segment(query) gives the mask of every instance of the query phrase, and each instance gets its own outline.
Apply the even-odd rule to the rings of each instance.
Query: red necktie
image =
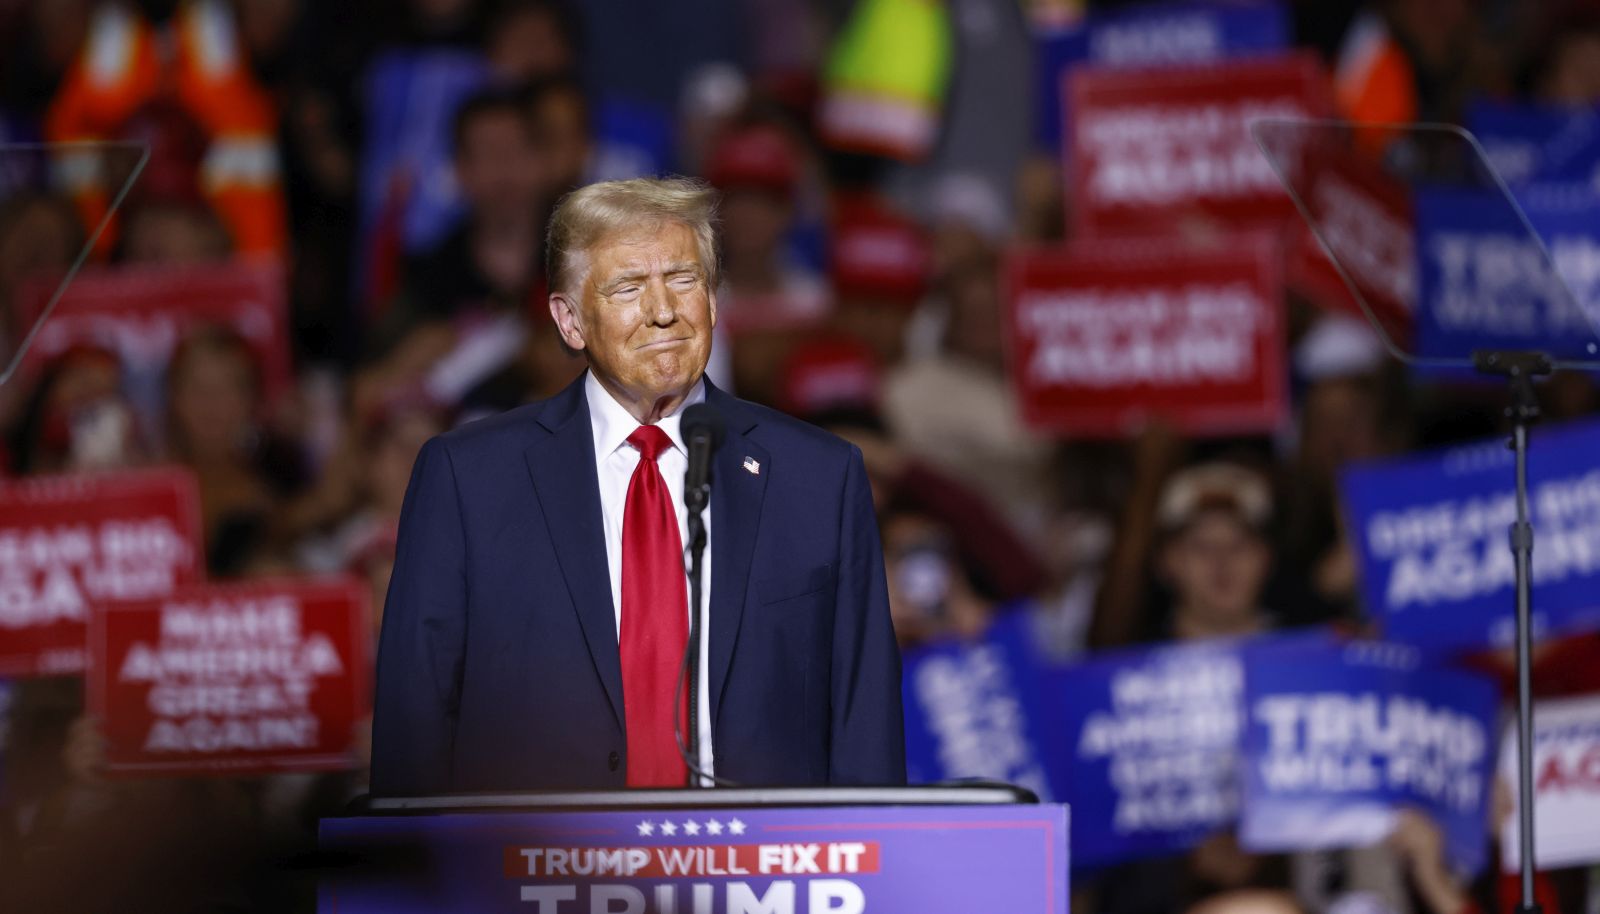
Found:
[[[687,598],[682,545],[673,503],[655,459],[672,444],[667,435],[657,426],[641,426],[627,439],[641,454],[630,481],[623,516],[620,645],[628,753],[627,783],[630,787],[685,786],[687,770],[677,748],[674,724],[674,708],[687,715],[686,697],[675,694],[687,639]]]

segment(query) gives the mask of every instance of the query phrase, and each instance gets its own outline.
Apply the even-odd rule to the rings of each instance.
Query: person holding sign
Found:
[[[870,491],[859,450],[824,432],[721,392],[704,377],[716,316],[713,196],[691,180],[638,180],[592,184],[567,196],[552,214],[549,238],[550,309],[565,345],[586,355],[590,370],[557,396],[431,439],[417,459],[402,515],[378,658],[372,792],[391,796],[463,791],[683,786],[692,762],[720,779],[750,784],[891,784],[905,781],[900,674]],[[679,680],[691,615],[684,565],[685,411],[701,402],[721,414],[726,437],[712,455],[705,600],[696,608],[707,643],[700,655],[698,708],[688,708]],[[699,758],[692,761],[677,739],[693,713],[701,736]]]

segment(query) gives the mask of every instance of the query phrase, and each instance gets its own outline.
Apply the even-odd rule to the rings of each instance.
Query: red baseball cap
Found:
[[[834,288],[839,299],[864,298],[912,307],[922,298],[931,264],[931,253],[928,241],[919,226],[870,197],[841,199],[836,206],[833,234],[830,244],[830,266]]]
[[[723,190],[750,187],[792,194],[797,184],[800,170],[798,158],[791,142],[780,128],[770,125],[754,125],[732,128],[720,137],[710,153],[705,170],[707,179],[713,186]]]
[[[858,407],[872,409],[877,407],[881,375],[875,355],[867,345],[851,337],[832,334],[812,339],[797,346],[785,361],[780,388],[780,405],[789,413],[801,416],[815,415],[833,409]]]

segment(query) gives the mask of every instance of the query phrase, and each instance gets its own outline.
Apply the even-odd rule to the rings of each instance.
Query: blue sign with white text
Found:
[[[1530,182],[1592,182],[1600,165],[1600,109],[1589,107],[1568,108],[1490,103],[1478,103],[1471,107],[1467,116],[1467,128],[1477,137],[1493,167],[1508,184],[1515,185]]]
[[[1031,789],[1047,802],[1055,796],[1046,772],[1044,720],[1040,707],[1039,667],[1031,642],[1028,614],[1017,611],[998,617],[980,642],[944,642],[907,654],[902,662],[908,775],[913,784],[969,778],[1004,781]]]
[[[1327,642],[1327,632],[1313,630],[1242,640],[1218,640],[1114,652],[1045,674],[1046,714],[1060,725],[1052,729],[1046,755],[1062,760],[1063,768],[1051,770],[1062,790],[1058,797],[1073,809],[1071,831],[1076,865],[1093,868],[1125,860],[1180,852],[1236,822],[1239,807],[1238,774],[1245,669],[1260,656],[1279,654],[1291,657]]]
[[[1091,14],[1072,26],[1040,33],[1036,43],[1035,140],[1041,148],[1058,149],[1065,131],[1062,90],[1066,73],[1082,64],[1134,68],[1195,65],[1281,51],[1289,47],[1290,25],[1284,6],[1276,2],[1221,3],[1180,1],[1151,3]]]
[[[1515,516],[1514,459],[1502,438],[1399,458],[1357,464],[1342,474],[1341,491],[1347,524],[1359,557],[1364,601],[1386,638],[1440,652],[1511,644],[1514,636],[1514,566],[1507,535]],[[1600,420],[1537,428],[1529,452],[1530,511],[1534,530],[1532,610],[1536,635],[1600,628]]]
[[[1592,295],[1600,286],[1600,197],[1590,188],[1567,186],[1524,188],[1516,196],[1538,238],[1500,191],[1420,187],[1414,196],[1418,267],[1417,354],[1430,358],[1465,359],[1478,349],[1538,350],[1562,359],[1591,359],[1600,351],[1600,340],[1585,309],[1600,307],[1600,300],[1584,300],[1573,295]]]
[[[1305,656],[1262,656],[1250,664],[1245,681],[1244,772],[1240,841],[1246,849],[1275,852],[1372,845],[1391,831],[1399,810],[1410,808],[1427,813],[1443,834],[1447,858],[1463,871],[1476,872],[1484,865],[1487,847],[1487,807],[1495,757],[1494,729],[1499,696],[1491,681],[1460,672],[1422,667],[1418,651],[1396,644],[1354,642]]]

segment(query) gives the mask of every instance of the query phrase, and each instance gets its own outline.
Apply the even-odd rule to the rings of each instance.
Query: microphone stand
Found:
[[[707,538],[704,525],[703,512],[709,500],[709,484],[697,487],[687,487],[684,492],[687,520],[688,543],[685,548],[685,559],[689,582],[690,618],[684,673],[687,679],[687,745],[684,749],[690,776],[690,785],[694,787],[706,786],[701,778],[707,777],[700,767],[699,692],[701,685],[699,675],[703,636],[701,625],[703,582],[702,560]]]
[[[1480,372],[1508,378],[1512,402],[1505,412],[1513,427],[1509,445],[1515,453],[1516,519],[1510,529],[1510,547],[1514,556],[1516,596],[1516,644],[1518,699],[1517,715],[1520,864],[1520,901],[1517,914],[1539,914],[1540,907],[1535,898],[1533,751],[1533,712],[1531,696],[1531,564],[1534,531],[1529,519],[1527,473],[1528,431],[1540,414],[1533,379],[1550,374],[1553,368],[1549,355],[1530,351],[1478,351],[1473,353],[1474,366]]]

